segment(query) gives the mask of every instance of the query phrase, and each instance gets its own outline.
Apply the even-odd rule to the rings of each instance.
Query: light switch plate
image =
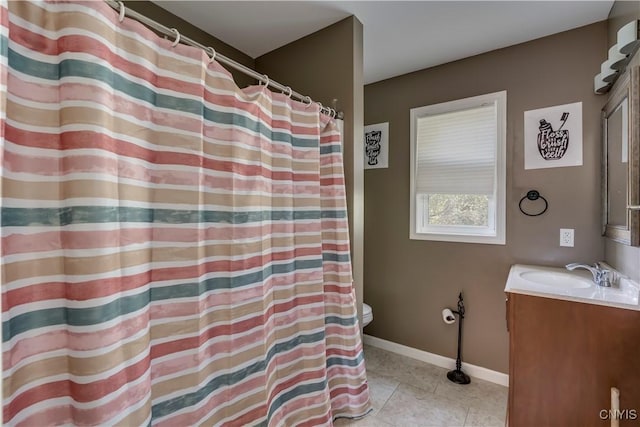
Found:
[[[574,229],[560,229],[560,246],[563,247],[574,247]]]

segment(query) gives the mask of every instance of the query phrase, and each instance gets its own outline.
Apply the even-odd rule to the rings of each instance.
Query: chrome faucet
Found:
[[[602,267],[600,263],[596,263],[592,266],[585,264],[575,263],[571,263],[566,265],[567,270],[573,270],[577,268],[583,268],[588,270],[592,273],[595,284],[599,286],[606,287],[611,287],[611,271]]]

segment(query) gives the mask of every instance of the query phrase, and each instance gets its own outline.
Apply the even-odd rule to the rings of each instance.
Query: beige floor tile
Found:
[[[370,346],[365,346],[365,361],[370,389],[373,411],[370,415],[359,421],[348,420],[336,426],[381,427],[390,427],[463,426],[470,427],[483,427],[504,426],[506,412],[508,388],[474,378],[469,385],[454,384],[446,378],[447,369],[442,368]]]
[[[364,419],[353,423],[352,426],[355,427],[395,427],[394,425],[390,424],[387,423],[374,416],[372,416],[372,417],[368,419]]]
[[[359,420],[351,423],[350,427],[395,427],[395,426],[384,421],[375,416],[371,415]]]
[[[334,426],[337,427],[395,427],[395,426],[386,422],[371,414],[370,414],[359,420],[354,420],[342,418],[334,421]]]
[[[367,378],[369,386],[369,392],[373,410],[371,415],[376,415],[391,396],[399,384],[399,381],[393,378],[380,375],[373,371],[369,370],[367,373]]]
[[[435,391],[435,394],[454,398],[468,407],[472,407],[492,414],[492,416],[505,418],[507,405],[508,389],[509,388],[492,383],[483,380],[472,378],[471,383],[466,385],[456,384],[448,380],[445,375],[439,383]]]
[[[380,374],[389,373],[391,372],[389,367],[392,358],[392,354],[386,351],[373,347],[364,345],[364,352],[365,366],[367,371],[374,371]]]
[[[365,364],[367,370],[383,376],[390,377],[402,382],[424,390],[431,391],[435,390],[442,376],[446,375],[446,370],[442,368],[413,359],[388,352],[375,348],[367,346],[365,349]]]
[[[494,413],[488,412],[472,407],[471,407],[464,425],[466,427],[505,427],[505,416],[500,417],[495,415]]]
[[[445,397],[437,395],[431,392],[404,384],[400,384],[394,393],[377,415],[377,417],[386,422],[401,426],[429,427],[434,426],[463,426],[467,415],[468,408]]]

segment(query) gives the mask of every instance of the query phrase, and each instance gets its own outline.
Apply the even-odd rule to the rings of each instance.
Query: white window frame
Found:
[[[504,245],[506,241],[506,103],[507,91],[501,91],[483,95],[410,109],[411,152],[410,159],[410,240],[423,240],[474,243]],[[417,138],[416,125],[418,119],[426,116],[474,108],[487,104],[488,103],[497,103],[497,134],[495,187],[493,197],[495,203],[489,203],[489,223],[492,223],[491,213],[495,214],[495,229],[488,233],[485,227],[461,226],[452,226],[430,227],[435,231],[417,232],[416,189],[415,181],[416,173],[416,152]],[[491,212],[492,204],[496,211]]]

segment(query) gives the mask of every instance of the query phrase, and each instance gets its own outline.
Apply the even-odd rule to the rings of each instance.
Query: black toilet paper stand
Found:
[[[457,311],[451,311],[455,314],[459,315],[460,318],[458,324],[458,343],[457,350],[456,369],[448,372],[446,377],[451,381],[458,384],[469,384],[471,381],[469,376],[461,370],[461,344],[462,326],[465,310],[462,294],[460,291],[459,295],[457,307]]]

